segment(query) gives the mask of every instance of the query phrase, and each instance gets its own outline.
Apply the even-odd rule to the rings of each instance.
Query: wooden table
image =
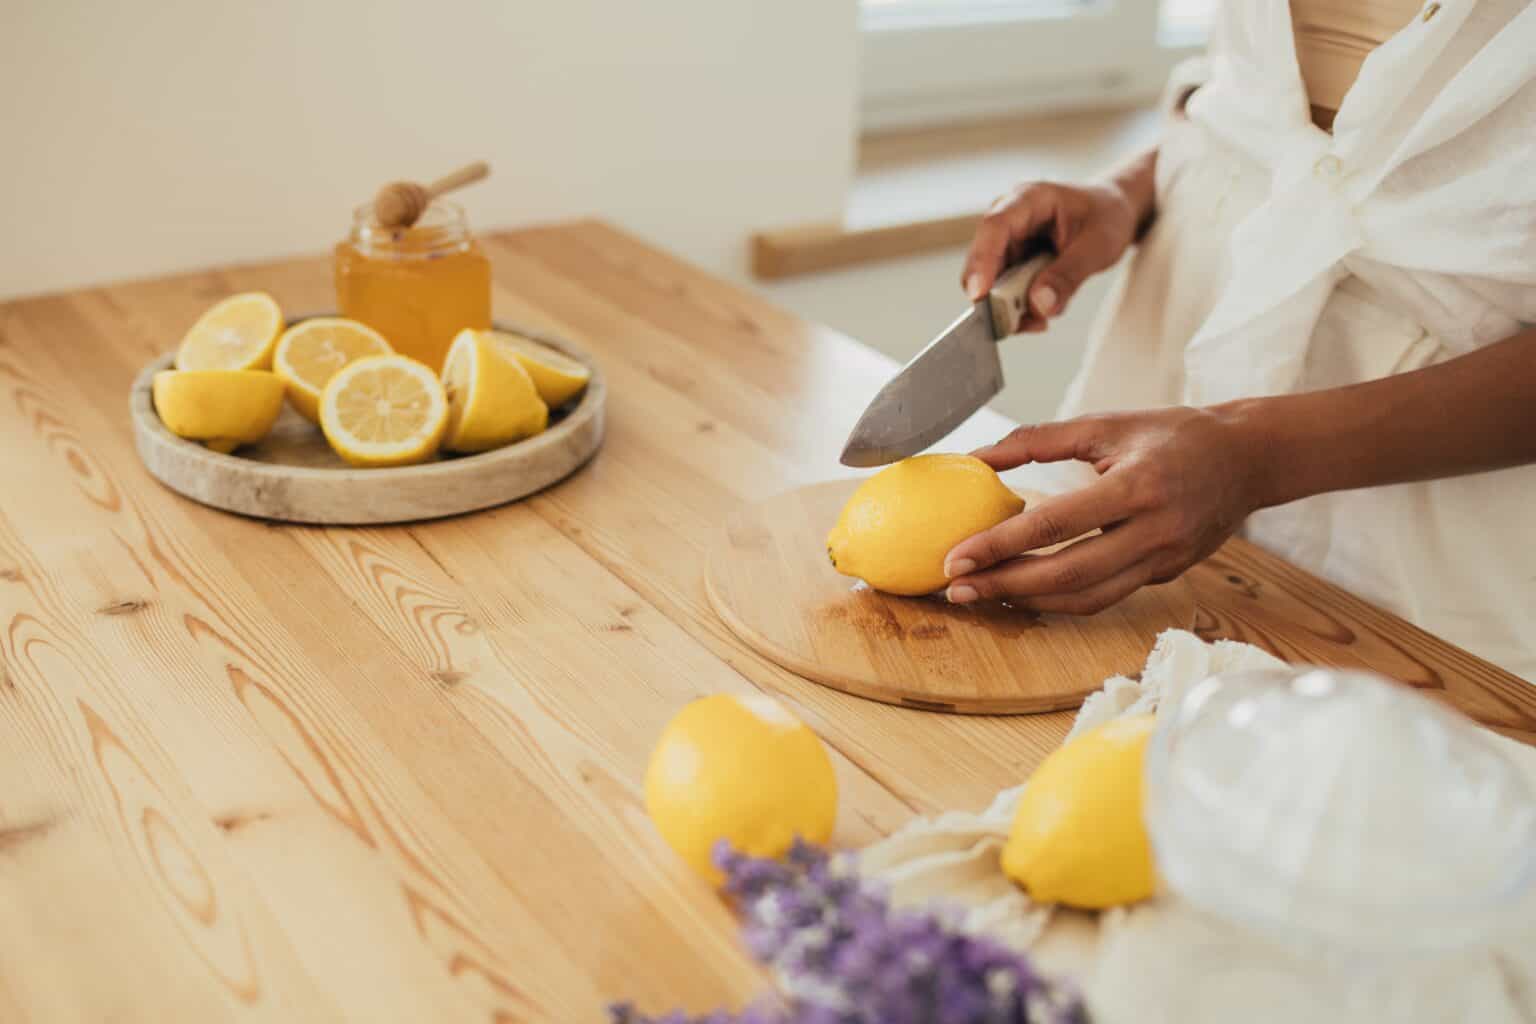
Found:
[[[893,367],[885,358],[603,226],[585,222],[490,237],[499,317],[574,337],[598,353],[612,382],[606,449],[578,476],[524,503],[461,519],[399,528],[349,530],[276,526],[207,510],[161,489],[137,462],[127,423],[127,386],[140,365],[171,346],[202,308],[233,290],[270,289],[290,312],[323,309],[332,301],[328,268],[319,258],[216,271],[13,302],[0,307],[0,1013],[17,1021],[590,1021],[615,997],[656,1009],[736,1002],[760,986],[727,912],[660,844],[641,810],[640,779],[652,739],[682,703],[705,692],[766,690],[785,698],[834,748],[843,793],[837,841],[863,845],[919,812],[978,805],[1020,779],[1063,737],[1069,715],[983,719],[940,716],[870,703],[799,680],[747,651],[710,614],[700,581],[701,555],[713,529],[736,503],[843,472],[835,457],[855,415]],[[1536,688],[1237,541],[1192,575],[1201,595],[1200,632],[1254,640],[1289,658],[1366,665],[1440,693],[1517,737],[1536,739]],[[1008,424],[982,413],[954,446],[995,439]]]

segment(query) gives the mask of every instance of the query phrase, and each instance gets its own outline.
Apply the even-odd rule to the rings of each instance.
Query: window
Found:
[[[1206,27],[1216,0],[1034,0],[861,0],[861,121],[866,130],[1131,102],[1155,98],[1173,64],[1203,47]]]

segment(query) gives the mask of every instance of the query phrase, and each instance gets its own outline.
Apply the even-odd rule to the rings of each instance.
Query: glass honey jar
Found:
[[[453,337],[464,327],[487,328],[491,325],[490,263],[471,235],[461,207],[434,200],[411,228],[386,228],[377,224],[372,203],[356,208],[349,236],[334,248],[334,275],[340,315],[361,321],[379,331],[396,351],[440,371]]]

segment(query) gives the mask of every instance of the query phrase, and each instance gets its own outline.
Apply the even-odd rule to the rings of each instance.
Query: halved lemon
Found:
[[[518,361],[502,354],[497,345],[481,331],[465,328],[455,337],[444,363],[443,382],[448,396],[449,416],[444,447],[457,452],[477,452],[492,449],[542,432],[548,424],[548,410],[527,370]]]
[[[493,339],[502,352],[513,357],[527,370],[540,396],[550,409],[557,408],[581,392],[590,380],[591,372],[586,365],[550,347],[518,334],[495,330],[479,332]]]
[[[303,321],[287,329],[277,342],[273,363],[275,372],[287,385],[289,400],[297,412],[312,422],[318,422],[320,400],[327,383],[336,372],[357,359],[371,355],[390,354],[393,348],[376,330],[355,320],[323,316]]]
[[[443,387],[436,374],[425,365],[400,355],[375,355],[355,360],[333,375],[321,396],[320,425],[332,448],[350,464],[365,467],[401,466],[426,461],[437,451],[447,424],[448,406]]]
[[[178,370],[263,370],[271,368],[273,346],[283,326],[282,314],[275,300],[265,292],[250,292],[229,297],[219,302],[205,312],[185,335],[178,349],[175,364]]]
[[[227,453],[240,445],[259,442],[271,429],[281,411],[284,391],[282,382],[272,373],[263,371],[217,370],[187,371],[165,370],[156,374],[151,385],[155,411],[167,428],[180,437],[204,442],[211,450]]]

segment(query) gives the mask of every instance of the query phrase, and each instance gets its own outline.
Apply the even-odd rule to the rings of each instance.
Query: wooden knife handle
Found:
[[[1000,340],[1019,333],[1028,314],[1027,296],[1029,289],[1040,272],[1052,259],[1052,254],[1041,254],[1025,262],[1009,268],[996,280],[989,294],[989,302],[996,339]]]

